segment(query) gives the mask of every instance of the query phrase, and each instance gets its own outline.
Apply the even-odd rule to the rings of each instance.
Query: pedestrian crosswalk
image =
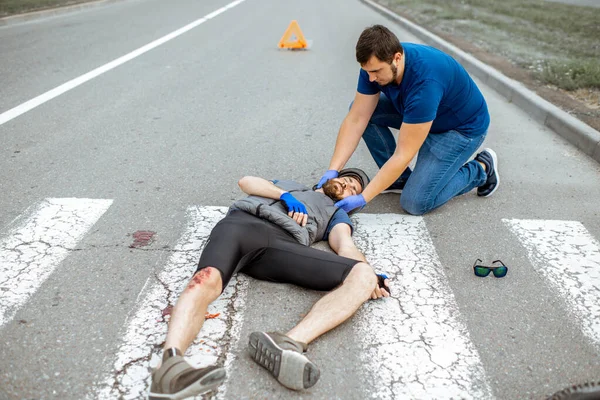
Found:
[[[16,220],[6,235],[0,238],[0,327],[12,319],[15,313],[40,286],[92,226],[104,213],[111,204],[113,200],[75,199],[67,198],[59,199],[51,198],[43,201],[28,211],[25,216]]]
[[[367,302],[358,315],[357,336],[362,339],[365,350],[361,355],[372,381],[383,380],[384,384],[378,386],[372,397],[378,399],[433,398],[492,399],[491,391],[485,380],[485,373],[477,352],[470,340],[466,327],[461,323],[459,310],[443,273],[441,264],[422,217],[406,216],[391,214],[364,214],[357,216],[356,241],[368,260],[394,281],[394,297],[383,301]]]
[[[424,218],[397,214],[363,214],[353,215],[356,243],[373,265],[392,279],[393,298],[367,302],[351,321],[364,367],[365,381],[378,383],[366,392],[371,399],[494,399],[485,367],[473,343],[431,238]],[[117,354],[110,360],[111,368],[88,393],[87,399],[145,399],[150,383],[150,370],[160,362],[161,346],[165,338],[170,311],[187,282],[213,226],[226,214],[226,207],[192,206],[187,211],[187,224],[169,258],[158,274],[149,276],[122,330],[122,340]],[[78,243],[111,206],[112,201],[103,199],[47,199],[28,210],[24,215],[0,232],[0,328],[11,319],[60,264],[74,250]],[[504,219],[503,223],[520,243],[532,266],[562,298],[565,308],[592,342],[600,348],[600,306],[597,299],[600,294],[600,245],[580,222]],[[240,351],[236,349],[246,312],[245,300],[252,287],[252,280],[239,274],[230,283],[221,297],[210,306],[208,312],[212,315],[187,353],[191,364],[202,366],[218,363],[229,369]],[[218,392],[216,398],[227,399],[228,382]]]
[[[600,243],[594,239],[580,222],[574,221],[549,221],[506,219],[503,221],[519,239],[527,251],[528,257],[534,269],[546,278],[550,286],[559,293],[584,333],[600,347]]]

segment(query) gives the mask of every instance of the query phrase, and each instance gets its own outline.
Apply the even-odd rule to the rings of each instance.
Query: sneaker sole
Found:
[[[402,193],[402,189],[386,189],[381,192],[381,194],[387,194],[391,193],[396,194],[400,194]]]
[[[173,400],[181,400],[193,396],[205,393],[215,389],[226,379],[226,373],[224,368],[218,368],[208,373],[200,379],[181,391],[173,394],[149,393],[149,400],[162,400],[166,399]]]
[[[496,152],[489,148],[486,148],[482,151],[487,151],[492,157],[494,165],[494,172],[496,176],[496,185],[493,190],[489,193],[479,197],[488,197],[492,195],[498,188],[500,183],[500,180],[498,170],[498,164]]]
[[[281,384],[290,389],[297,390],[305,389],[314,386],[318,380],[320,375],[320,371],[316,365],[309,361],[307,357],[295,351],[281,349],[265,332],[254,332],[250,335],[248,351],[250,355],[255,362],[269,371]]]

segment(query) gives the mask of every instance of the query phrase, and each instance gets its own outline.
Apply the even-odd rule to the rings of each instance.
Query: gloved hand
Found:
[[[378,299],[382,297],[389,297],[391,293],[389,288],[387,284],[388,284],[389,280],[386,274],[376,274],[376,275],[378,279],[378,283],[377,285],[371,294],[371,299]]]
[[[357,208],[362,209],[366,205],[366,201],[361,193],[357,195],[353,195],[339,201],[335,205],[335,206],[343,209],[344,211],[349,212]]]
[[[387,275],[382,273],[378,274],[375,275],[378,277],[378,287],[385,290],[388,294],[389,295],[391,295],[391,292],[389,287],[386,283],[388,282],[385,282],[389,279]]]
[[[297,200],[292,194],[288,192],[284,192],[280,197],[280,199],[286,207],[288,211],[288,216],[292,217],[296,222],[302,226],[306,225],[308,214],[307,210],[304,204]]]
[[[337,170],[327,170],[320,180],[318,184],[317,185],[317,189],[321,188],[324,183],[331,179],[338,177],[339,173]]]

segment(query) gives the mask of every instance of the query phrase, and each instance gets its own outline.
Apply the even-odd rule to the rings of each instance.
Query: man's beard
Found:
[[[398,74],[398,70],[394,63],[392,62],[390,65],[393,76],[391,80],[389,82],[381,86],[387,86],[393,83],[396,83],[396,81]]]
[[[332,200],[337,201],[342,200],[343,190],[343,189],[340,184],[332,180],[327,180],[322,186],[322,188],[324,192],[324,194],[331,198]]]

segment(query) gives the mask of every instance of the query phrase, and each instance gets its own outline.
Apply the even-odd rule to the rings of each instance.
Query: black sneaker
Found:
[[[149,395],[149,400],[176,399],[183,399],[205,393],[215,389],[225,380],[226,374],[224,368],[213,366],[197,369],[188,364],[178,349],[173,348],[166,350],[163,359],[162,365],[152,373],[152,382]]]
[[[295,390],[305,389],[314,386],[319,379],[320,373],[318,367],[302,354],[307,348],[306,344],[298,342],[282,334],[274,332],[254,332],[250,335],[248,351],[254,361],[268,370],[280,383],[288,388]]]
[[[485,183],[477,188],[477,195],[483,197],[488,197],[492,195],[498,188],[500,179],[499,179],[497,155],[492,149],[486,148],[481,152],[476,155],[475,160],[480,162],[484,164],[486,168],[487,179]]]
[[[597,382],[587,382],[583,384],[572,385],[569,387],[554,394],[545,400],[594,400],[600,398],[600,381]]]

